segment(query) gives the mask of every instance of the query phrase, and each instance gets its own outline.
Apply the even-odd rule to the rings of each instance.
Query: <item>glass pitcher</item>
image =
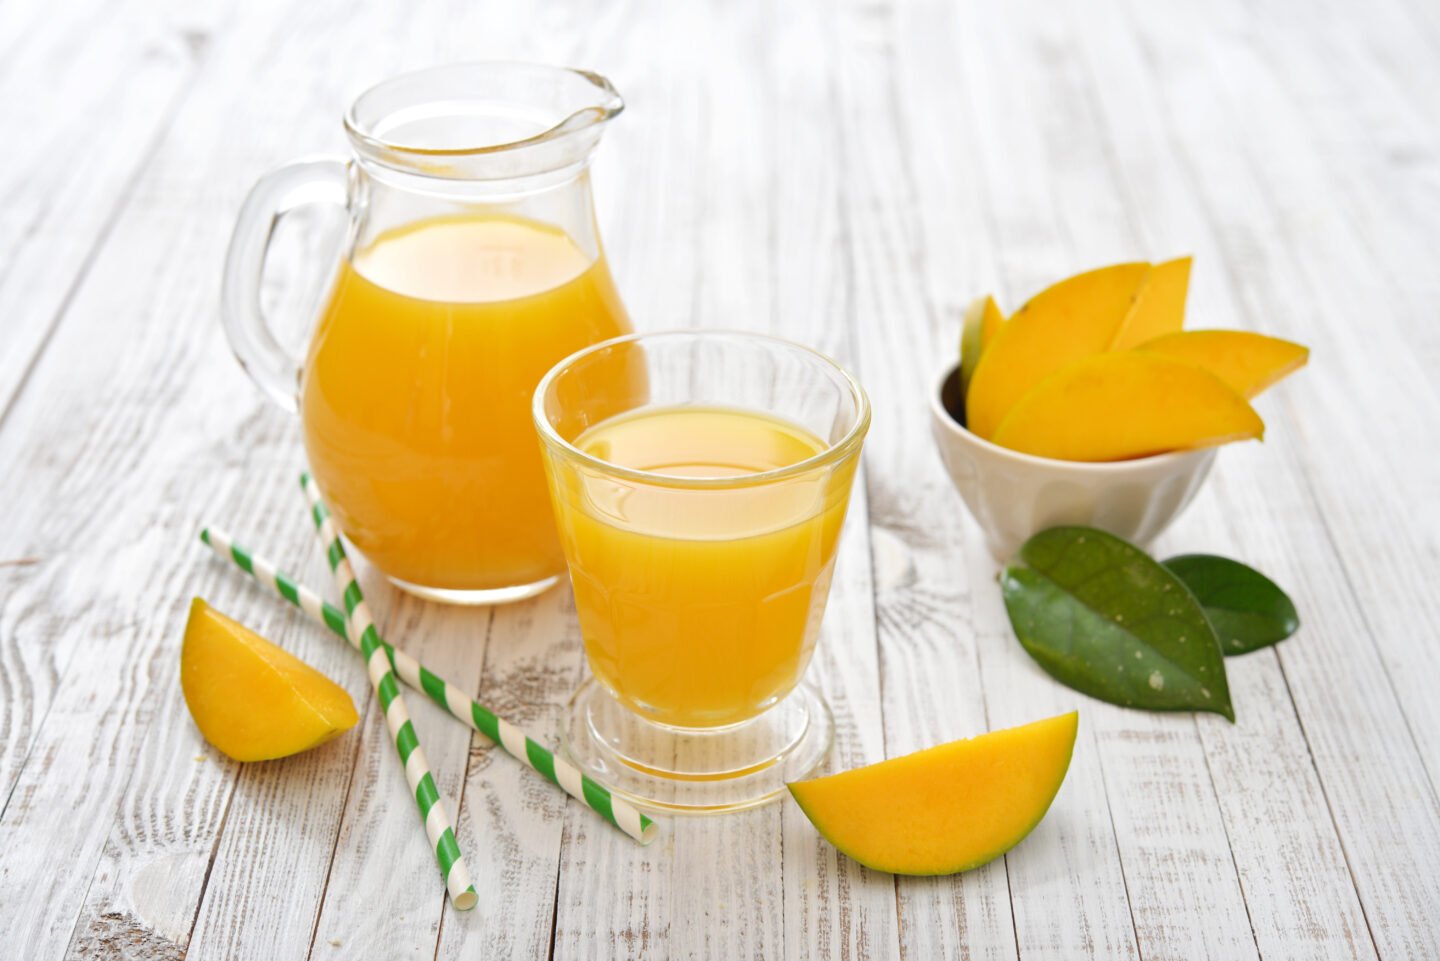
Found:
[[[607,79],[584,71],[525,64],[476,63],[425,70],[383,82],[360,96],[343,119],[353,156],[295,162],[262,177],[240,212],[226,260],[222,318],[234,352],[263,392],[299,416],[310,467],[346,537],[395,584],[422,597],[461,603],[495,603],[539,593],[565,570],[529,409],[534,387],[552,364],[582,348],[632,329],[605,262],[593,210],[587,163],[606,126],[624,106]],[[261,312],[260,287],[269,238],[280,216],[306,203],[339,203],[348,213],[349,235],[302,362],[283,349]],[[608,385],[618,396],[645,389],[638,381]]]

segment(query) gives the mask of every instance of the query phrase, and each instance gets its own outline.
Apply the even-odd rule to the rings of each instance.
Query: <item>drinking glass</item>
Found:
[[[311,470],[347,539],[398,586],[431,599],[489,604],[531,595],[554,583],[565,568],[528,410],[536,382],[556,361],[575,350],[632,329],[606,264],[594,215],[588,166],[603,131],[624,105],[608,80],[593,73],[532,64],[476,63],[435,68],[387,80],[361,95],[343,118],[351,157],[299,161],[262,177],[240,212],[226,263],[221,317],[235,354],[266,395],[299,416]],[[338,204],[347,213],[349,233],[303,359],[283,348],[262,313],[260,295],[267,249],[277,221],[290,210],[307,203]]]
[[[797,344],[760,334],[693,330],[627,335],[581,350],[553,367],[536,388],[533,412],[592,677],[571,701],[564,748],[589,775],[649,806],[699,812],[734,810],[765,802],[819,765],[829,750],[833,726],[826,702],[814,688],[800,683],[817,643],[846,509],[871,409],[855,379],[829,358]],[[611,384],[645,383],[646,391],[619,398]]]

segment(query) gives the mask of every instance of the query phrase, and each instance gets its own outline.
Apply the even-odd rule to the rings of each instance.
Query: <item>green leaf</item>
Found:
[[[1135,546],[1106,532],[1086,527],[1057,527],[1042,532],[1029,539],[1003,574],[1002,589],[1010,621],[1024,649],[1054,678],[1084,694],[1123,706],[1159,710],[1197,710],[1214,712],[1234,720],[1219,642],[1200,605],[1179,578]]]
[[[1226,656],[1245,654],[1279,642],[1291,636],[1299,627],[1299,618],[1293,602],[1276,584],[1259,572],[1239,562],[1214,555],[1195,554],[1174,557],[1162,563],[1183,581],[1198,600],[1215,631]]]

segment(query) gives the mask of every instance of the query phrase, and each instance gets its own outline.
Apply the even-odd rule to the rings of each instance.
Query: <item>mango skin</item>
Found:
[[[1138,352],[1156,354],[1196,365],[1212,373],[1247,400],[1252,398],[1308,362],[1309,350],[1304,346],[1277,338],[1244,331],[1218,330],[1201,330],[1169,334],[1146,342],[1135,348]]]
[[[946,875],[973,869],[994,860],[1024,839],[1046,814],[1068,771],[1078,727],[1078,714],[1073,712],[1026,725],[952,742],[840,774],[789,784],[790,793],[820,833],[839,850],[871,869],[906,875]]]
[[[359,716],[347,691],[307,664],[214,609],[197,596],[192,602],[181,654],[181,685],[190,713],[200,731],[213,746],[237,761],[259,761],[289,756],[320,745],[356,725]]]
[[[1127,351],[1090,356],[1053,375],[1014,406],[993,436],[993,443],[1027,454],[1061,460],[1091,462],[1126,460],[1171,451],[1220,445],[1234,440],[1263,438],[1264,423],[1245,399],[1203,368],[1163,356]]]
[[[993,440],[995,429],[1018,401],[1053,373],[1080,359],[1109,350],[1134,305],[1151,265],[1138,262],[1116,265],[1076,275],[1051,286],[1030,300],[1001,327],[981,356],[966,393],[966,423],[969,430],[983,438]]]

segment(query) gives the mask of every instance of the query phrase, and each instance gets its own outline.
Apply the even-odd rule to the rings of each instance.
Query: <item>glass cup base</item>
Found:
[[[503,588],[479,590],[455,590],[426,587],[414,584],[386,575],[388,580],[403,591],[427,600],[454,605],[467,606],[493,605],[510,603],[532,597],[544,592],[559,582],[560,574],[524,585]]]
[[[742,723],[714,729],[675,728],[647,721],[622,704],[606,687],[591,678],[570,699],[562,750],[588,776],[641,807],[678,814],[715,814],[742,810],[775,801],[785,792],[786,783],[807,777],[825,761],[833,741],[834,725],[828,705],[814,687],[802,684],[763,714]]]

